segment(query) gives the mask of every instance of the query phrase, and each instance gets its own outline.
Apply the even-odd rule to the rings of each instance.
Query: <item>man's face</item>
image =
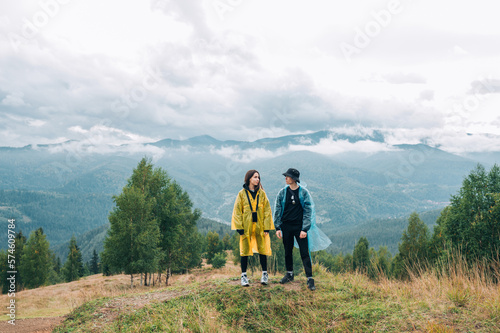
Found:
[[[294,183],[295,182],[291,177],[287,176],[285,176],[285,181],[287,185],[290,185]]]

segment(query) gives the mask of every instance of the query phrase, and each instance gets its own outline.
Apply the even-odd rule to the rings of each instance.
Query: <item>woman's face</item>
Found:
[[[251,185],[252,184],[255,188],[256,187],[259,185],[260,181],[260,177],[259,173],[256,172],[250,179],[249,181]]]

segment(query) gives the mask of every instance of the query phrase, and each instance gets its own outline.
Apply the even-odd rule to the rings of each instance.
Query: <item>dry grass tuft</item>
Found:
[[[425,328],[425,332],[428,333],[454,333],[455,331],[454,329],[449,327],[442,324],[435,323],[433,322],[429,322],[426,326]]]
[[[423,268],[415,273],[410,273],[410,281],[402,281],[386,279],[381,279],[378,286],[383,292],[404,304],[410,309],[424,306],[429,309],[428,313],[438,318],[442,312],[458,308],[465,308],[476,317],[494,320],[500,319],[500,286],[495,282],[500,280],[499,270],[480,262],[471,265],[459,256],[455,256],[452,260],[439,268],[428,269]],[[427,332],[453,332],[449,328],[435,323],[430,323]]]

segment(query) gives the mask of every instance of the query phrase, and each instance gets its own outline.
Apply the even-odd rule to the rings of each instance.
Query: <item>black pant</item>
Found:
[[[247,271],[248,261],[249,256],[242,256],[240,260],[242,273],[244,273]],[[267,271],[267,256],[265,255],[259,254],[260,261],[262,269],[262,271]]]
[[[287,271],[293,271],[293,260],[294,238],[296,239],[299,246],[299,249],[306,276],[307,277],[312,277],[312,265],[308,247],[308,237],[304,238],[300,238],[301,226],[290,226],[282,225],[281,229],[284,248],[285,254],[285,263]]]

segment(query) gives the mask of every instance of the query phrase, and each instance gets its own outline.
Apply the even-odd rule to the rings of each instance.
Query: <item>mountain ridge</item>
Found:
[[[230,220],[235,195],[241,188],[245,172],[253,168],[260,171],[263,184],[272,204],[276,194],[284,185],[283,172],[291,166],[301,170],[302,185],[307,185],[316,203],[318,222],[327,235],[336,235],[340,227],[347,233],[357,230],[359,225],[371,219],[402,218],[414,211],[421,212],[443,208],[460,187],[464,177],[479,163],[489,166],[500,161],[500,154],[484,154],[462,156],[420,143],[394,145],[387,149],[374,152],[360,151],[336,151],[327,145],[325,150],[315,149],[319,142],[330,141],[331,131],[320,131],[306,134],[257,139],[252,142],[230,140],[222,141],[206,135],[180,140],[165,139],[157,141],[158,147],[148,144],[117,146],[117,150],[90,148],[83,142],[71,141],[57,145],[31,146],[27,148],[0,149],[0,208],[0,223],[15,214],[19,227],[25,235],[38,227],[44,227],[54,246],[64,243],[76,232],[76,237],[107,223],[107,217],[113,206],[112,196],[119,194],[141,158],[150,157],[155,167],[160,167],[188,193],[195,207],[203,211],[203,217],[227,224]],[[366,135],[352,136],[338,135],[340,145],[352,142],[383,139],[381,132],[371,132]],[[398,238],[392,234],[388,239]],[[16,190],[15,196],[10,190]]]

